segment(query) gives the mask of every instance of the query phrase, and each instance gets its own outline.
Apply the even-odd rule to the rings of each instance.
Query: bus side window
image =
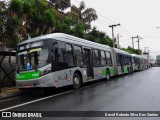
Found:
[[[128,63],[128,57],[129,56],[125,55],[125,65],[129,64]]]
[[[82,52],[82,48],[78,46],[74,46],[74,55],[75,65],[78,66],[82,66],[83,65]]]
[[[129,56],[125,55],[125,65],[129,64],[128,63],[128,57]]]
[[[111,66],[112,65],[112,61],[110,52],[105,52],[106,54],[107,61],[107,65]]]
[[[58,44],[59,43],[55,42],[53,44],[52,52],[51,50],[52,54],[52,60],[53,62],[57,62],[58,60]]]
[[[94,58],[94,64],[95,66],[99,66],[100,64],[100,58],[99,51],[98,50],[94,50],[94,55],[93,60]]]
[[[119,65],[119,56],[117,52],[116,54],[117,66]],[[108,60],[107,63],[108,65]]]
[[[104,51],[100,51],[101,55],[101,62],[102,66],[105,66],[106,65],[106,61],[105,52]]]
[[[64,63],[64,59],[65,47],[65,43],[63,42],[58,42],[58,62]]]
[[[66,48],[65,61],[67,62],[68,66],[74,66],[73,56],[73,52],[72,45],[68,44],[66,44]]]

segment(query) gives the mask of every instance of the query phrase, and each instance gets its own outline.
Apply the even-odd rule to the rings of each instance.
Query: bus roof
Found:
[[[132,55],[131,54],[125,51],[115,48],[114,47],[115,52],[128,55]]]
[[[142,55],[132,54],[130,54],[134,57],[135,57],[143,59],[148,59],[148,58]]]
[[[61,41],[72,43],[85,46],[99,49],[105,49],[109,50],[112,48],[110,47],[109,46],[97,43],[87,40],[73,36],[62,33],[53,33],[51,34],[40,36],[26,40],[20,43],[19,45],[25,44],[27,43],[39,41],[45,39],[49,39],[51,38]]]
[[[139,57],[139,55],[135,54],[130,54],[134,57]]]

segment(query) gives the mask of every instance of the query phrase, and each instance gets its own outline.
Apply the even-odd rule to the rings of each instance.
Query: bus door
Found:
[[[84,64],[87,68],[87,77],[90,79],[94,77],[93,68],[93,63],[91,55],[91,50],[89,49],[84,49]]]

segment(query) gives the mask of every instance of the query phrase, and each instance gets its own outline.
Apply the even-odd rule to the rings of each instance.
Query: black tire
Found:
[[[131,74],[131,70],[128,66],[128,74]]]
[[[106,80],[108,80],[109,82],[110,78],[110,74],[109,70],[106,70]]]
[[[130,74],[134,73],[133,72],[133,70],[131,66],[130,68]]]
[[[22,91],[23,90],[27,90],[27,88],[20,88],[18,89]]]
[[[76,89],[80,88],[81,86],[82,81],[80,75],[78,73],[74,73],[73,78],[73,88]]]

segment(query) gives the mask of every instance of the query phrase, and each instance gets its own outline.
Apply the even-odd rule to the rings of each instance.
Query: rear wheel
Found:
[[[27,88],[19,88],[19,90],[27,90]]]
[[[131,70],[128,66],[128,74],[131,74]]]
[[[73,80],[73,88],[76,89],[80,88],[81,86],[81,81],[82,83],[80,75],[76,73],[74,73]]]
[[[109,70],[106,70],[106,80],[110,80],[110,74]]]

